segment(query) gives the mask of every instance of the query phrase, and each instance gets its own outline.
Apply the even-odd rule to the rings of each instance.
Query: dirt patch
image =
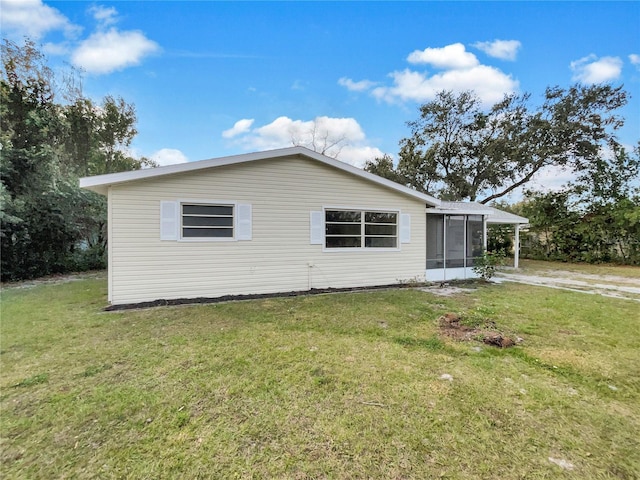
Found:
[[[419,289],[424,292],[431,293],[435,295],[447,297],[463,293],[467,293],[474,292],[476,289],[468,288],[464,288],[447,284],[442,285],[428,287]]]
[[[496,326],[495,322],[488,320],[479,325],[471,325],[464,320],[460,315],[453,313],[447,313],[438,319],[438,323],[441,334],[459,341],[480,341],[485,344],[501,348],[509,348],[521,342],[521,338],[507,335],[499,331]]]
[[[106,278],[106,271],[100,270],[87,272],[64,274],[54,274],[36,279],[11,282],[2,282],[0,286],[2,290],[9,289],[27,289],[36,287],[42,285],[54,285],[89,279],[99,279]]]

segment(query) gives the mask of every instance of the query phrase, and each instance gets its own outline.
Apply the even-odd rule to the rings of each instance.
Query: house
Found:
[[[83,178],[79,185],[108,197],[108,300],[115,305],[157,300],[302,291],[318,288],[345,288],[393,284],[411,280],[465,278],[471,275],[472,260],[481,254],[486,236],[486,222],[495,212],[487,207],[462,203],[450,204],[302,147],[288,148],[156,168]]]

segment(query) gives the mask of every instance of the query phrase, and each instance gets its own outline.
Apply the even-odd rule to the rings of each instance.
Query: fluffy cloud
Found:
[[[100,31],[93,34],[81,43],[72,55],[72,63],[76,66],[81,67],[89,73],[98,74],[105,74],[131,66],[139,64],[144,57],[158,50],[159,46],[154,42],[150,40],[140,31],[118,31],[114,27],[106,31]]]
[[[630,54],[628,57],[631,63],[636,66],[640,66],[640,55],[636,54]]]
[[[472,45],[490,56],[504,60],[515,61],[518,51],[521,46],[521,42],[514,40],[495,40],[492,42],[478,42]]]
[[[391,73],[395,85],[388,87],[379,87],[372,90],[372,95],[378,99],[390,102],[397,100],[423,102],[433,100],[439,91],[448,90],[459,92],[474,90],[483,103],[489,105],[502,100],[505,93],[515,92],[518,88],[518,82],[494,67],[479,65],[469,69],[451,70],[429,76],[425,73],[408,70]]]
[[[36,40],[39,39],[49,32],[56,30],[62,30],[68,35],[79,32],[79,27],[72,25],[68,19],[56,9],[43,4],[41,0],[0,0],[0,9],[2,13],[0,23],[3,31],[7,31],[19,37],[24,36],[28,36]]]
[[[475,67],[479,62],[475,55],[466,51],[465,46],[460,43],[456,43],[440,48],[427,48],[423,51],[417,50],[411,53],[407,58],[408,62],[414,64],[429,64],[436,68],[443,69],[463,69]]]
[[[254,119],[241,119],[235,123],[233,127],[227,130],[223,131],[222,136],[225,138],[232,138],[244,133],[249,132],[250,128],[254,122]]]
[[[332,157],[339,159],[355,166],[362,167],[367,160],[371,160],[377,156],[382,156],[383,152],[377,148],[367,145],[367,139],[361,127],[354,118],[334,118],[322,116],[310,121],[294,120],[285,116],[281,116],[268,124],[251,129],[253,120],[244,119],[237,122],[234,127],[222,133],[225,138],[235,138],[235,142],[248,150],[265,150],[289,147],[293,145],[303,146]],[[233,136],[226,132],[234,132]]]
[[[350,90],[367,91],[377,99],[391,103],[408,101],[423,102],[433,100],[438,92],[445,90],[451,90],[455,92],[474,90],[484,104],[489,105],[502,100],[505,94],[517,92],[519,86],[519,82],[497,68],[481,64],[475,55],[467,51],[462,43],[456,43],[440,48],[427,48],[423,50],[417,50],[408,55],[407,61],[415,65],[420,64],[429,65],[442,71],[434,73],[409,69],[393,72],[389,75],[394,83],[389,86],[376,86],[375,82],[364,80],[356,82],[343,77],[337,82]]]
[[[71,63],[93,74],[104,74],[139,64],[144,57],[158,50],[159,46],[139,31],[120,31],[111,25],[117,23],[117,11],[114,7],[92,6],[88,10],[98,24],[97,30],[87,38],[77,44],[78,36],[82,28],[73,24],[58,10],[42,3],[42,0],[0,0],[2,14],[0,19],[2,30],[18,37],[27,36],[37,40],[52,32],[63,31],[68,40],[60,44],[46,43],[43,48],[46,53],[60,55],[71,53]]]
[[[621,59],[617,57],[603,57],[599,59],[594,55],[590,55],[570,63],[570,67],[574,73],[573,80],[589,84],[599,83],[612,81],[617,79],[621,74],[623,63]]]
[[[151,160],[155,161],[159,166],[163,166],[175,164],[187,163],[188,159],[180,150],[167,148],[163,148],[155,152],[150,156]]]

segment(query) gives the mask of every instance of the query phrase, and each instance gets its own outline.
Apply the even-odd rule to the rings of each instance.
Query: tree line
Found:
[[[137,133],[135,108],[120,98],[105,96],[99,104],[82,95],[79,72],[69,71],[61,78],[54,73],[33,41],[27,39],[20,45],[5,39],[2,43],[2,67],[0,85],[0,166],[1,276],[3,281],[23,279],[64,272],[101,268],[106,265],[106,202],[104,197],[78,187],[78,177],[138,169],[154,164],[145,158],[136,158],[127,150]]]

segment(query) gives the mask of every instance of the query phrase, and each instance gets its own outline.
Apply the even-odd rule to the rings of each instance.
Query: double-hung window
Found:
[[[350,210],[326,209],[325,214],[325,247],[329,249],[340,248],[363,248],[367,249],[384,248],[398,249],[398,212],[373,211],[361,210]]]
[[[181,220],[182,238],[208,238],[212,239],[219,238],[234,238],[234,205],[223,205],[201,204],[181,203]]]

